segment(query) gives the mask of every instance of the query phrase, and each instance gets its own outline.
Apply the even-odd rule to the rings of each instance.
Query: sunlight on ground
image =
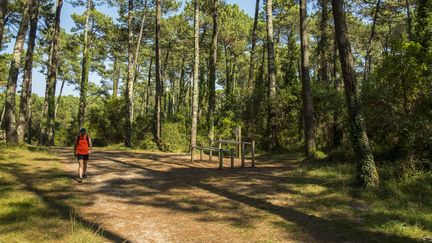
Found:
[[[71,190],[71,177],[63,169],[59,159],[51,152],[31,151],[25,148],[7,148],[2,146],[0,159],[0,242],[23,241],[98,242],[102,239],[94,234],[98,229],[85,226],[73,212],[73,207],[93,205],[102,196],[150,208],[152,216],[167,212],[166,223],[175,225],[176,218],[188,221],[188,236],[183,241],[193,241],[194,232],[201,232],[200,225],[211,225],[218,229],[227,229],[240,241],[270,242],[297,241],[303,242],[336,240],[341,241],[360,240],[370,242],[403,242],[418,241],[432,234],[432,194],[432,176],[428,174],[401,181],[383,181],[381,187],[369,192],[353,189],[354,166],[344,163],[304,162],[301,157],[291,156],[286,159],[279,155],[272,158],[261,158],[256,169],[215,170],[217,162],[191,164],[186,157],[180,157],[172,154],[124,152],[114,159],[111,154],[105,154],[113,161],[106,161],[105,177],[116,170],[126,170],[129,175],[122,178],[114,178],[97,186],[100,194],[89,195]],[[220,233],[210,231],[208,237],[212,239]],[[125,211],[133,206],[126,204]],[[140,185],[138,178],[144,182]]]
[[[0,168],[0,242],[102,242],[100,237],[94,236],[94,232],[88,229],[81,224],[72,213],[66,212],[61,212],[57,209],[52,207],[41,197],[34,190],[47,190],[55,188],[63,188],[69,186],[71,181],[61,176],[62,171],[58,170],[58,163],[56,158],[45,152],[31,152],[26,149],[1,147]]]

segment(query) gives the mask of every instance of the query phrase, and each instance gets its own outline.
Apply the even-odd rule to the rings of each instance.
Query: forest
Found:
[[[242,126],[245,139],[256,140],[259,151],[283,153],[300,150],[310,159],[345,155],[354,157],[357,165],[357,182],[363,187],[379,185],[379,177],[376,167],[382,165],[390,166],[397,177],[406,172],[430,170],[432,151],[432,2],[425,0],[384,0],[364,1],[321,0],[311,1],[277,0],[251,1],[255,6],[255,16],[250,16],[237,5],[218,0],[177,1],[173,0],[131,0],[125,1],[69,0],[73,6],[86,8],[84,13],[71,15],[75,25],[69,33],[60,26],[63,0],[1,0],[0,31],[2,50],[0,57],[2,100],[2,123],[8,144],[32,144],[48,146],[70,146],[80,127],[88,128],[96,146],[121,146],[169,152],[189,152],[190,148],[214,138],[231,138],[236,127]],[[31,94],[35,82],[46,82],[45,96]],[[80,96],[62,95],[65,84],[74,87]],[[32,74],[38,70],[47,80],[32,80]],[[113,15],[99,11],[102,7],[111,9]]]
[[[432,242],[432,0],[0,0],[0,221],[0,242],[381,242]]]

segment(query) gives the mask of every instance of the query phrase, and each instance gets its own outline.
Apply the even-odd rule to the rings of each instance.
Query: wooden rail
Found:
[[[213,151],[218,152],[219,162],[219,169],[223,169],[223,160],[225,151],[230,153],[231,163],[231,168],[234,168],[234,150],[232,149],[228,150],[220,148],[210,147],[200,146],[196,146],[198,147],[192,147],[191,152],[191,162],[195,161],[194,160],[194,150],[199,150],[200,152],[200,161],[204,160],[203,159],[203,151],[208,151],[210,152],[209,157],[210,155],[210,160],[212,160],[211,157],[213,155],[211,155]]]
[[[244,168],[245,166],[245,159],[246,161],[245,155],[245,151],[246,145],[250,145],[251,147],[251,151],[252,157],[251,159],[252,163],[252,167],[255,167],[255,141],[253,140],[250,142],[243,141],[225,140],[217,139],[219,140],[210,140],[210,146],[211,148],[214,143],[217,143],[219,149],[222,149],[222,144],[230,144],[240,146],[240,150],[237,151],[241,154],[241,167]],[[208,159],[212,160],[212,151],[210,151],[210,158]]]

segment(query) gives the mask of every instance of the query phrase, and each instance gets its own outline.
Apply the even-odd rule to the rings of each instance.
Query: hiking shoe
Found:
[[[82,183],[82,178],[77,178],[76,180],[80,183]]]

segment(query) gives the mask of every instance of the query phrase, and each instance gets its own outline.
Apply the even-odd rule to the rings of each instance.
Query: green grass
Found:
[[[68,203],[72,202],[79,203],[75,198],[60,198],[61,191],[66,191],[70,188],[71,180],[59,168],[59,162],[57,158],[42,150],[38,151],[29,151],[26,147],[16,148],[9,148],[2,144],[0,150],[0,242],[103,242],[103,238],[96,234],[98,233],[83,224],[79,217]]]
[[[398,237],[392,239],[383,237],[384,241],[393,241],[399,238],[401,243],[409,239],[421,242],[423,238],[432,236],[432,172],[420,172],[412,176],[397,180],[391,177],[383,178],[379,187],[371,190],[356,189],[354,179],[355,169],[352,161],[342,163],[325,161],[327,162],[306,162],[292,171],[286,173],[286,177],[295,175],[304,179],[313,179],[322,182],[315,184],[301,184],[290,188],[302,193],[296,200],[302,202],[303,207],[300,207],[303,212],[327,219],[337,223],[345,224],[347,228],[351,227],[367,232],[374,232],[380,235]],[[388,174],[389,166],[381,169],[380,174]],[[351,238],[350,232],[346,231],[347,238]]]

